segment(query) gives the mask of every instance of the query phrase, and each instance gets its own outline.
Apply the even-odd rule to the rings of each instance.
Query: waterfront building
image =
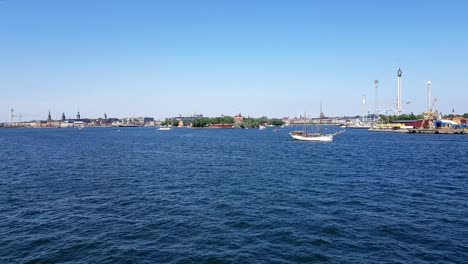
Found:
[[[126,118],[122,118],[121,123],[125,125],[129,125],[142,126],[154,121],[154,118],[150,117],[124,117]]]
[[[201,114],[195,114],[191,116],[182,116],[180,113],[179,116],[175,117],[171,117],[170,119],[172,122],[177,121],[178,121],[182,120],[185,125],[187,125],[194,122],[194,121],[198,119],[203,118],[203,115]]]
[[[83,121],[77,121],[73,122],[73,127],[76,127],[81,128],[86,126],[86,123]]]
[[[239,124],[243,123],[244,119],[244,118],[241,114],[240,112],[239,114],[237,114],[234,118],[234,120],[235,124]]]
[[[62,121],[64,122],[60,122],[60,127],[63,128],[73,127],[74,123],[70,121]]]

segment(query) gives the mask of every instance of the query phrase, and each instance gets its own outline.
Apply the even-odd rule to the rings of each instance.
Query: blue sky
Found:
[[[404,111],[418,113],[426,109],[426,81],[432,80],[433,95],[438,98],[437,108],[442,112],[468,112],[468,1],[268,1],[142,1],[62,1],[2,0],[0,6],[0,121],[9,120],[10,108],[30,119],[46,118],[49,108],[54,118],[59,118],[63,111],[68,116],[75,115],[78,107],[84,117],[102,116],[104,112],[113,117],[136,116],[162,117],[200,113],[207,116],[243,114],[253,116],[267,115],[271,117],[294,116],[306,111],[318,115],[320,99],[326,115],[360,114],[362,97],[365,93],[370,111],[374,108],[374,79],[380,82],[379,96],[382,108],[392,108],[397,89],[396,72],[400,66],[403,71],[403,100],[407,102]]]

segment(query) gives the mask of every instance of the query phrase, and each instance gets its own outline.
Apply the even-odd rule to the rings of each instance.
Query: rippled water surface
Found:
[[[75,129],[0,130],[0,263],[30,262],[35,263],[74,262],[101,263],[309,263],[313,262],[344,263],[460,263],[468,261],[468,135],[420,135],[349,130],[329,144],[292,141],[284,129],[277,132],[253,130],[189,130],[158,131],[152,128],[137,128],[117,129]]]

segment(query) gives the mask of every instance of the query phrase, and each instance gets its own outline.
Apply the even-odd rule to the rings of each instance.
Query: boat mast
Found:
[[[322,115],[322,99],[320,102],[320,112],[319,116],[320,114],[319,119],[319,133],[322,134],[322,127],[321,123]]]
[[[307,120],[306,112],[304,112],[304,130],[303,128],[304,132],[304,135],[308,134],[307,133],[307,122],[306,124]]]

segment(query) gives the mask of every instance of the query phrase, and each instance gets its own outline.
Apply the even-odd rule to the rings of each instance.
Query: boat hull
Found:
[[[290,133],[291,137],[296,140],[305,141],[327,142],[329,142],[333,141],[333,135],[329,134],[325,135],[309,135],[305,136],[301,134]]]

